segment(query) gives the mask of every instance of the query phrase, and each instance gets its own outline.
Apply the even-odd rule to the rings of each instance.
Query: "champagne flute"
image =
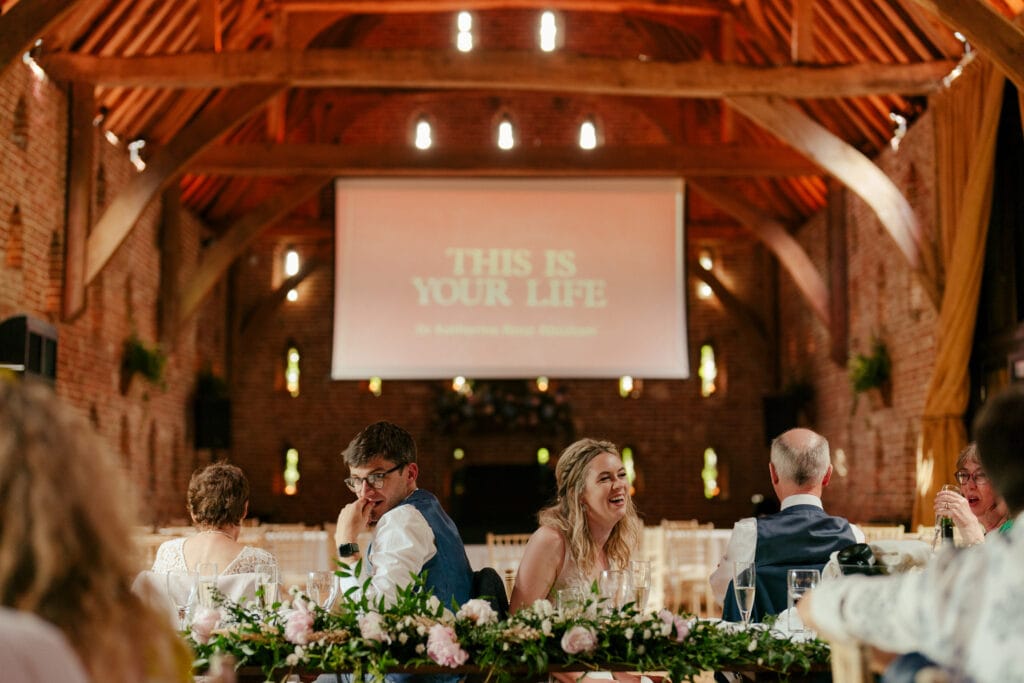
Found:
[[[214,596],[217,587],[218,567],[217,563],[211,562],[201,562],[196,565],[196,570],[198,585],[198,594],[199,604],[204,607],[209,608],[215,607]]]
[[[754,562],[735,562],[734,566],[733,583],[734,593],[744,626],[749,625],[756,592],[756,574]]]
[[[651,584],[651,562],[648,560],[633,560],[630,565],[632,576],[632,581],[635,597],[634,601],[637,612],[641,613],[645,612]]]
[[[334,572],[329,571],[309,571],[307,577],[307,594],[316,604],[325,609],[329,609],[335,600],[335,592],[336,584]]]
[[[179,630],[186,629],[187,613],[189,608],[196,599],[198,580],[197,572],[187,571],[189,572],[169,572],[165,573],[166,593],[176,610]]]
[[[271,608],[278,599],[278,569],[277,565],[271,564],[257,564],[255,568],[255,573],[257,577],[257,587],[262,590],[262,606],[266,609]]]

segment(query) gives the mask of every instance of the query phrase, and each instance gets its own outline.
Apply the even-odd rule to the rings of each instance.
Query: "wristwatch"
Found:
[[[338,555],[342,558],[347,558],[359,554],[360,550],[358,543],[345,543],[338,546]]]

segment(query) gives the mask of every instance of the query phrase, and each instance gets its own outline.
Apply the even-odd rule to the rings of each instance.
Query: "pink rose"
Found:
[[[478,626],[497,622],[497,613],[494,611],[489,602],[479,599],[471,599],[463,605],[456,616],[461,619],[466,619]]]
[[[304,610],[298,609],[290,611],[286,619],[285,630],[285,637],[288,641],[298,645],[307,645],[313,630],[314,618],[312,614]]]
[[[384,628],[384,621],[382,615],[376,612],[369,612],[358,616],[358,622],[361,635],[364,639],[387,643],[391,643],[391,638]]]
[[[210,636],[219,623],[221,616],[219,609],[207,608],[200,608],[196,614],[191,627],[191,634],[193,638],[197,643],[204,644],[208,643]]]
[[[576,625],[566,631],[561,640],[561,646],[564,651],[569,654],[576,654],[593,651],[597,644],[597,638],[595,633],[590,629],[581,625]]]
[[[662,621],[667,626],[671,626],[675,629],[677,642],[682,642],[688,635],[690,631],[690,622],[684,621],[682,618],[666,609],[662,609],[658,614]]]
[[[460,666],[465,663],[469,654],[460,647],[453,629],[441,624],[434,624],[429,631],[427,646],[427,653],[431,659],[442,666],[455,667]]]

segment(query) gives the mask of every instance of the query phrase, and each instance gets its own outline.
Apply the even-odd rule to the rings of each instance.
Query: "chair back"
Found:
[[[872,524],[857,524],[864,534],[866,542],[870,542],[880,540],[894,540],[903,539],[905,532],[905,527],[901,524],[892,525]]]
[[[509,612],[509,602],[504,581],[497,571],[491,567],[485,567],[474,572],[471,591],[471,598],[486,599],[497,614],[499,620],[505,620]]]

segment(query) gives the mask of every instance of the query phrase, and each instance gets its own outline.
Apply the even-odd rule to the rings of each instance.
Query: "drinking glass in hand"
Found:
[[[936,513],[935,532],[933,540],[933,549],[938,549],[940,545],[954,545],[954,523],[951,517],[947,514],[943,514],[943,510]],[[944,484],[939,491],[951,491],[960,495],[960,486],[951,484]]]
[[[336,582],[334,573],[330,571],[309,571],[307,578],[307,596],[323,609],[330,609],[335,599],[335,590]]]
[[[734,562],[733,585],[735,597],[744,625],[748,625],[754,603],[756,587],[756,574],[754,562]]]
[[[255,568],[255,572],[257,576],[257,587],[262,590],[262,604],[265,609],[272,607],[278,600],[278,566],[271,564],[258,564]]]
[[[196,565],[198,601],[202,607],[211,608],[215,608],[214,594],[217,589],[218,565],[212,562],[201,562]]]
[[[790,631],[803,630],[802,625],[800,629],[795,629],[794,608],[803,595],[818,585],[820,578],[820,572],[816,569],[790,569],[787,573],[787,588],[788,626]]]
[[[634,592],[634,600],[636,610],[641,613],[645,612],[652,580],[651,573],[651,562],[648,560],[633,560],[630,565],[632,576],[632,581]]]
[[[599,585],[601,595],[606,601],[606,605],[615,609],[619,609],[634,598],[630,572],[626,570],[604,570],[601,574]]]

